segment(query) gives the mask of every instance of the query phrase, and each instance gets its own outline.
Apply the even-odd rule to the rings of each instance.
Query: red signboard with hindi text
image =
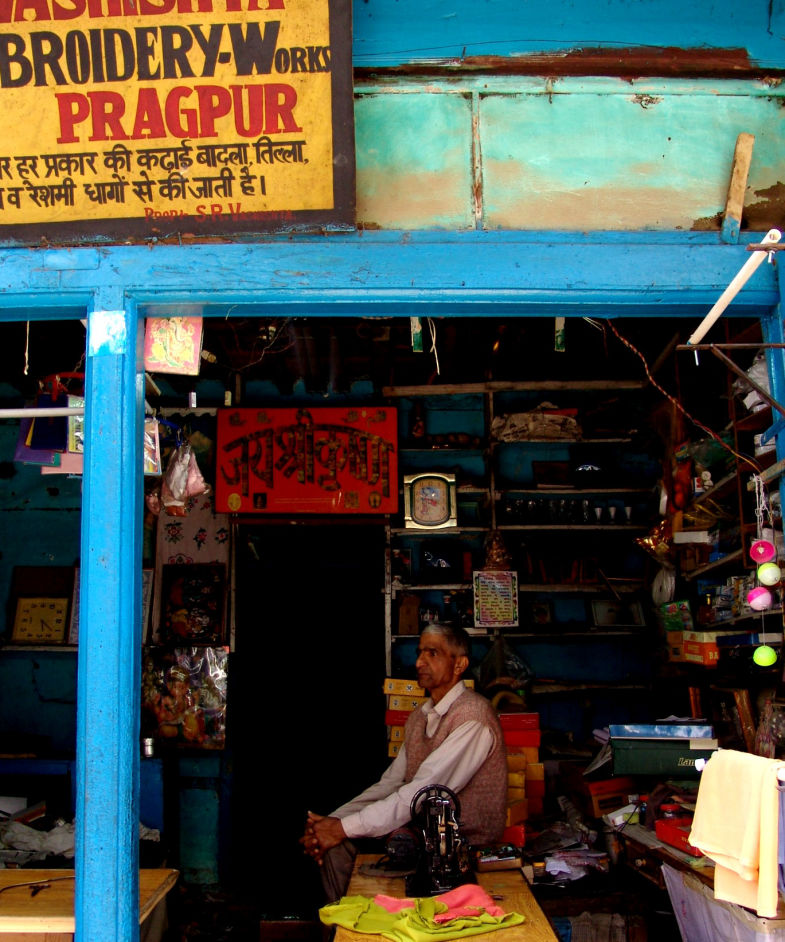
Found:
[[[397,459],[397,417],[395,408],[362,405],[344,407],[256,408],[225,409],[218,412],[217,434],[216,508],[219,512],[288,514],[392,514],[398,510]]]

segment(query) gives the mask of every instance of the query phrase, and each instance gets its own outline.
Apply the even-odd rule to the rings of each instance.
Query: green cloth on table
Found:
[[[518,925],[524,922],[524,915],[512,912],[500,917],[492,916],[484,912],[476,916],[460,917],[445,923],[435,923],[433,917],[437,914],[448,910],[445,904],[431,897],[419,897],[414,900],[414,907],[391,913],[369,898],[362,896],[346,896],[338,902],[322,907],[319,911],[321,921],[326,925],[334,925],[359,932],[380,935],[395,942],[435,942],[439,940],[457,939]]]

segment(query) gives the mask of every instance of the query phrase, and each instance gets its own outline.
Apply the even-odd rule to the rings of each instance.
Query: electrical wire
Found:
[[[718,444],[733,455],[737,460],[750,466],[756,475],[762,475],[762,470],[760,465],[748,456],[739,453],[733,448],[719,435],[687,411],[680,401],[657,382],[652,375],[645,357],[641,351],[619,332],[611,320],[607,320],[607,324],[618,340],[636,355],[642,362],[646,376],[651,384],[656,389],[690,422],[709,436]]]

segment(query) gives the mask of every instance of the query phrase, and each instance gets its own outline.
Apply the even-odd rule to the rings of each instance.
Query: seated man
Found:
[[[419,641],[416,664],[418,683],[428,691],[431,697],[414,711],[406,721],[404,743],[399,753],[378,782],[326,817],[309,812],[304,836],[300,839],[306,852],[322,866],[322,879],[328,902],[340,899],[346,892],[356,854],[351,838],[382,837],[409,822],[411,798],[424,786],[441,785],[450,789],[459,797],[464,837],[472,844],[500,841],[505,827],[507,778],[506,754],[499,721],[488,700],[465,686],[461,678],[469,663],[470,640],[466,630],[433,623],[424,630]]]

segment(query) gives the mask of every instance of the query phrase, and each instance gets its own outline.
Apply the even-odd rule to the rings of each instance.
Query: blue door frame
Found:
[[[0,321],[87,317],[86,438],[81,540],[82,570],[77,719],[76,939],[80,942],[125,942],[138,938],[139,729],[143,375],[140,352],[141,325],[148,314],[176,314],[179,305],[202,305],[205,316],[225,316],[229,305],[246,315],[273,311],[315,317],[402,315],[443,316],[632,316],[649,318],[654,332],[660,317],[691,317],[697,325],[748,257],[746,243],[759,241],[757,234],[745,234],[740,245],[724,244],[712,233],[423,233],[381,232],[320,236],[302,236],[228,245],[82,247],[74,249],[11,249],[0,251]],[[762,265],[725,315],[760,316],[768,339],[783,341],[779,312],[785,289],[774,265]],[[783,391],[782,351],[769,358],[774,391]]]

